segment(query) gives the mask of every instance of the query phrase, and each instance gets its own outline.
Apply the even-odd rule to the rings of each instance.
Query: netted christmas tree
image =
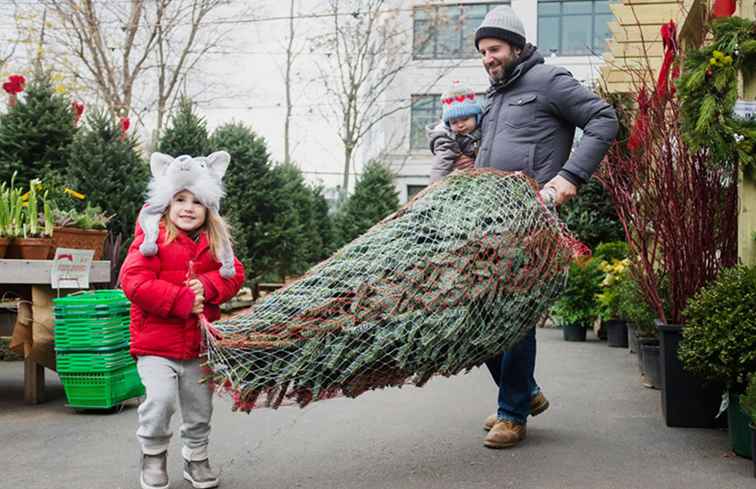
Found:
[[[70,99],[66,95],[55,94],[49,75],[39,72],[26,86],[25,91],[7,111],[0,115],[0,181],[9,181],[15,171],[17,172],[16,183],[19,187],[26,188],[31,179],[45,177],[49,172],[64,173],[69,160],[68,148],[76,132],[75,117]]]
[[[247,411],[256,407],[277,407],[285,403],[304,404],[341,395],[354,397],[370,389],[413,383],[422,387],[433,375],[452,375],[471,369],[490,357],[515,345],[547,311],[561,291],[573,257],[587,250],[571,236],[538,196],[536,183],[521,174],[508,174],[492,170],[467,170],[453,174],[419,194],[415,199],[288,286],[264,298],[247,313],[204,328],[208,362],[215,386],[232,394],[235,408]]]
[[[164,132],[160,139],[157,151],[176,157],[181,155],[200,156],[209,154],[208,132],[205,120],[194,112],[191,99],[187,97],[182,97],[179,102],[178,110],[171,118],[169,127]]]

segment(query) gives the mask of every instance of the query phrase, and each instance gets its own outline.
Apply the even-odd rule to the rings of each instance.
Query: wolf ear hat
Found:
[[[150,166],[152,177],[149,184],[146,204],[139,213],[138,221],[144,233],[144,240],[139,249],[144,256],[155,256],[158,251],[157,242],[160,219],[176,193],[185,190],[190,191],[207,209],[209,213],[219,214],[220,200],[224,194],[222,180],[230,161],[230,155],[224,151],[218,151],[206,157],[192,157],[185,155],[176,158],[156,152],[151,155]],[[230,240],[224,229],[224,233],[220,247],[220,254],[217,258],[221,263],[220,273],[223,278],[230,278],[235,275],[234,256]]]

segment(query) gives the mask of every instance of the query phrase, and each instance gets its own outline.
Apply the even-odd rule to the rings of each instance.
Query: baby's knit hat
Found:
[[[476,97],[475,92],[471,89],[462,85],[455,81],[450,89],[443,93],[441,97],[442,111],[442,120],[448,127],[451,120],[469,117],[476,117],[476,122],[480,124],[480,116],[482,112],[482,108]]]

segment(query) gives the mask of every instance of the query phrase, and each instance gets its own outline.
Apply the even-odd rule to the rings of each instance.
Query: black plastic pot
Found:
[[[571,324],[567,325],[562,326],[564,341],[586,341],[586,328],[579,324]]]
[[[657,340],[644,340],[640,342],[641,371],[645,379],[644,386],[655,389],[661,389],[660,356],[660,347]]]
[[[626,348],[628,347],[628,330],[626,321],[622,320],[609,320],[605,322],[607,333],[607,342],[608,346]]]
[[[721,395],[724,390],[721,386],[705,382],[698,377],[684,370],[677,354],[679,343],[682,338],[682,327],[678,325],[666,325],[657,320],[657,328],[660,333],[661,361],[662,409],[667,426],[674,427],[713,428],[718,426],[716,418],[721,402]]]
[[[628,333],[628,345],[630,353],[639,353],[639,346],[637,332],[635,327],[632,323],[627,323]]]
[[[756,478],[756,426],[752,424],[750,425],[751,433],[751,450],[752,454],[753,472],[754,478]]]

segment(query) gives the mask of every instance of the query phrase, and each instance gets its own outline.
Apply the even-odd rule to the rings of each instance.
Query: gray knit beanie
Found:
[[[526,43],[525,31],[523,23],[510,6],[500,6],[488,12],[480,25],[475,32],[475,45],[477,50],[480,39],[486,38],[495,38],[505,41],[515,48],[523,49]]]

